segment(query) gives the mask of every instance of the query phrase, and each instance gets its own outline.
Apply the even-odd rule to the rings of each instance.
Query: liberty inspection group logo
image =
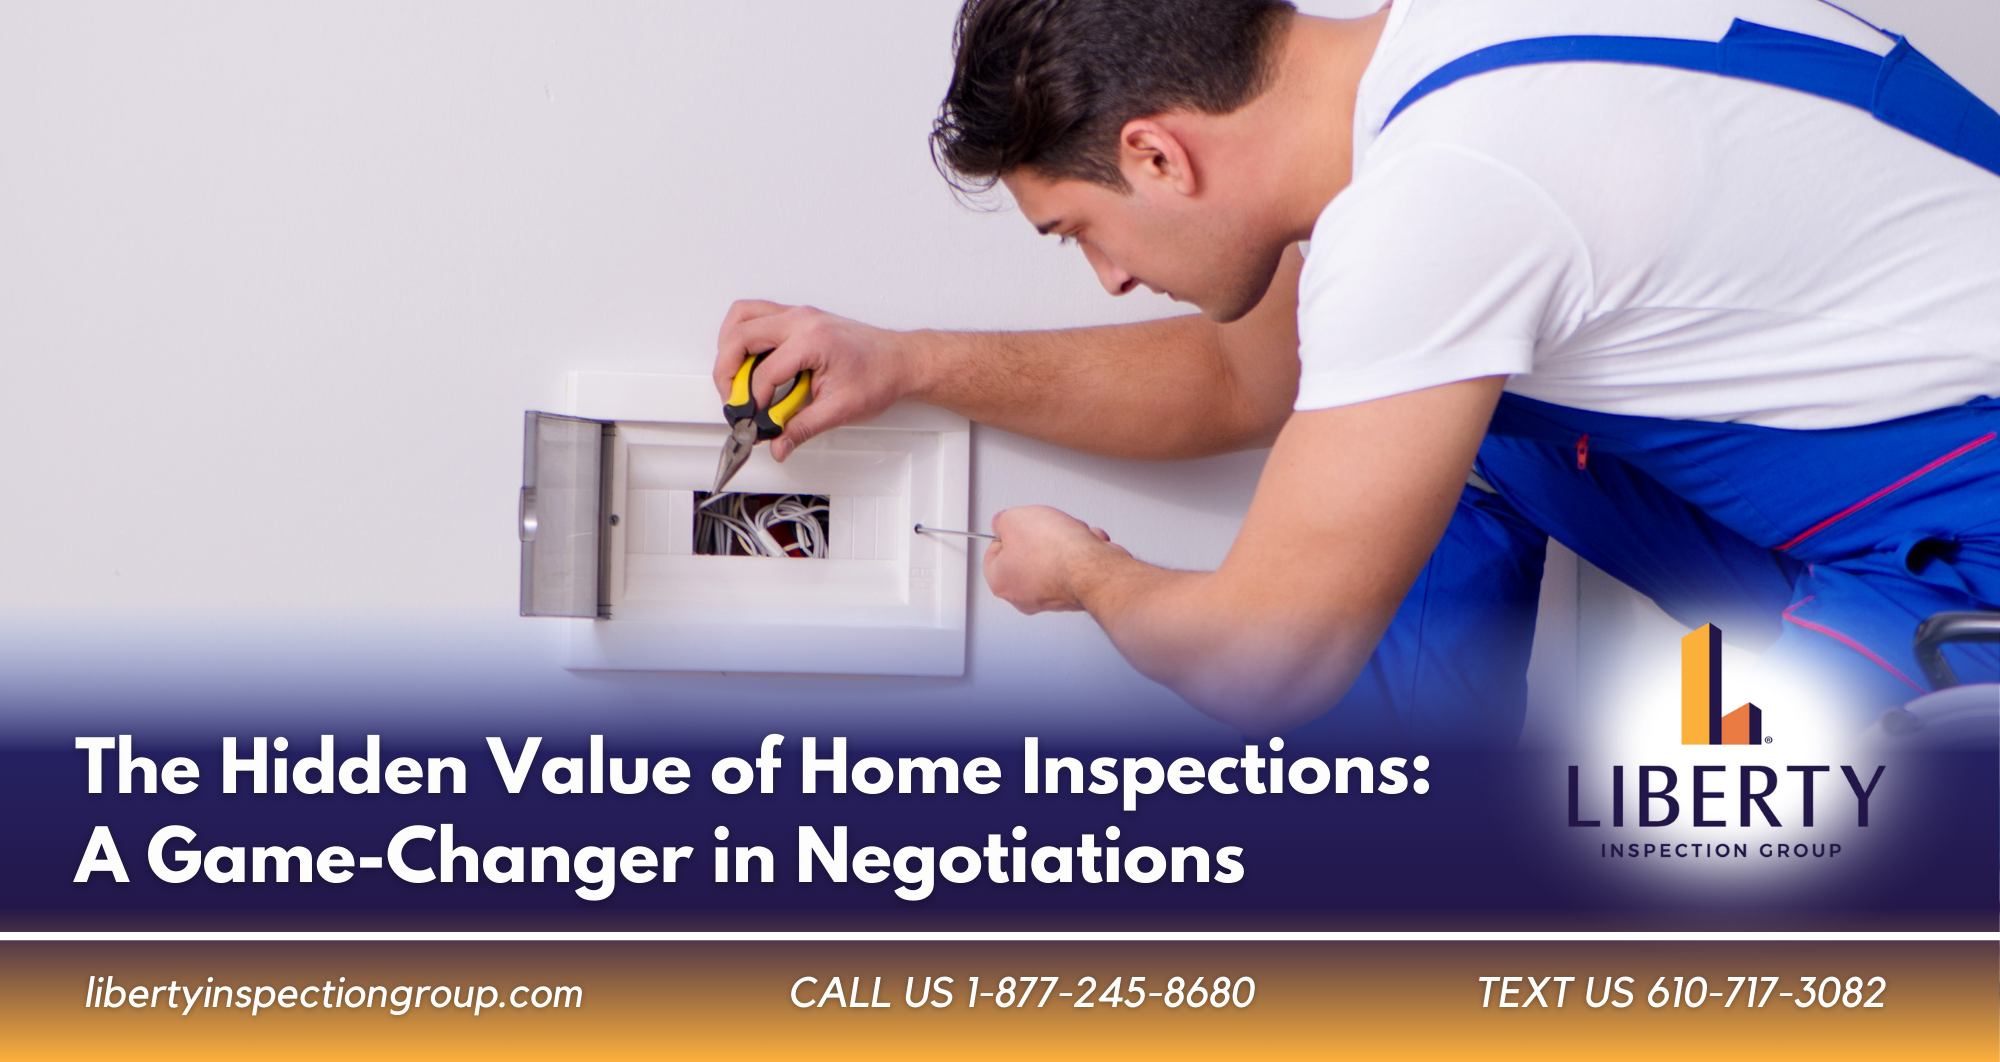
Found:
[[[1764,743],[1762,710],[1753,703],[1746,703],[1724,714],[1721,707],[1722,659],[1720,630],[1712,624],[1706,624],[1683,637],[1681,647],[1682,745],[1759,745]]]
[[[1685,763],[1610,764],[1608,792],[1597,788],[1600,773],[1587,783],[1582,765],[1568,765],[1568,827],[1602,827],[1601,800],[1608,796],[1610,826],[1624,828],[1628,804],[1636,804],[1639,828],[1674,826],[1794,829],[1814,829],[1837,797],[1836,786],[1819,787],[1822,775],[1845,780],[1854,798],[1855,827],[1868,827],[1870,803],[1887,765],[1876,765],[1866,781],[1853,764]],[[1764,746],[1763,710],[1747,702],[1724,714],[1721,697],[1721,631],[1706,623],[1681,639],[1681,746]],[[1722,841],[1717,834],[1715,842],[1686,840],[1647,843],[1601,842],[1600,858],[1745,859],[1752,855],[1752,841]],[[1840,854],[1844,846],[1795,835],[1781,843],[1756,843],[1753,851],[1761,858],[1829,858]]]

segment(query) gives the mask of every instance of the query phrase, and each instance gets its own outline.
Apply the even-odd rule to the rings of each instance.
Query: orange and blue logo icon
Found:
[[[1712,624],[1706,624],[1682,638],[1682,745],[1760,745],[1763,741],[1762,709],[1752,703],[1745,703],[1724,715],[1721,706],[1721,632]]]

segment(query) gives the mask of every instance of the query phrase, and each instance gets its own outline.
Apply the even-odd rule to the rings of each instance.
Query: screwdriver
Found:
[[[965,531],[929,528],[919,523],[914,526],[914,532],[918,534],[949,535],[998,542],[997,536],[989,534]]]

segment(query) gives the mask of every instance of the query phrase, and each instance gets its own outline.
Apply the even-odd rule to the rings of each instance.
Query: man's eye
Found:
[[[1073,235],[1063,235],[1059,237],[1059,244],[1066,246],[1073,246],[1077,244],[1077,238]]]

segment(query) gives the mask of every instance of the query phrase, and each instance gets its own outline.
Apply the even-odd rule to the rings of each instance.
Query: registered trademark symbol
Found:
[[[1769,744],[1774,742],[1775,738],[1770,736],[1763,737],[1763,743]]]

